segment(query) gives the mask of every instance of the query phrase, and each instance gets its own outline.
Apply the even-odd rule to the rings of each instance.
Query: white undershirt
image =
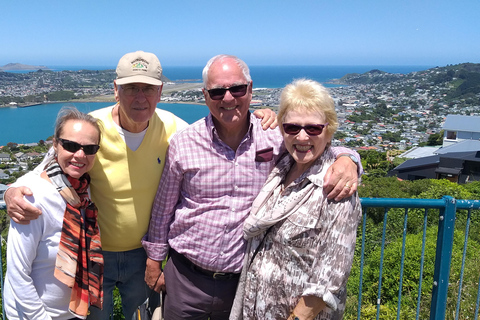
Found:
[[[123,140],[126,144],[132,151],[136,151],[138,149],[142,142],[148,128],[148,127],[142,131],[138,133],[133,133],[128,131],[124,129],[114,122],[116,128]]]

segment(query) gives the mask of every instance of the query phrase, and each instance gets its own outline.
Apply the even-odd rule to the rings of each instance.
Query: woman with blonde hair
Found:
[[[243,270],[234,306],[230,319],[341,319],[345,308],[346,286],[353,259],[357,227],[361,214],[361,206],[357,193],[340,201],[328,200],[322,189],[324,175],[335,159],[330,147],[332,137],[338,126],[333,100],[323,86],[312,80],[300,79],[286,86],[282,92],[278,120],[286,148],[288,152],[279,160],[253,204],[251,212],[244,225],[244,235],[249,242]]]

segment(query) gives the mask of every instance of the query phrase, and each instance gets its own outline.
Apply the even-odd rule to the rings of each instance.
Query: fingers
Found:
[[[159,279],[158,280],[156,286],[152,289],[157,292],[164,291],[165,291],[165,280],[164,273],[162,272]]]
[[[341,188],[342,182],[340,182],[327,196],[328,199],[334,199],[335,201],[339,201],[347,197],[351,196],[356,192],[357,188],[357,183],[355,182],[351,183],[347,182],[344,186],[345,187]]]
[[[273,129],[275,129],[278,125],[276,114],[273,118],[274,121],[270,124],[270,128]]]
[[[33,194],[29,188],[25,187],[20,187],[16,188],[12,187],[13,188],[9,188],[5,194],[5,200],[7,207],[7,214],[11,217],[13,221],[19,224],[29,224],[30,220],[37,219],[40,214],[42,213],[41,210],[32,205],[24,199],[24,196],[32,196]]]
[[[165,289],[165,283],[163,273],[161,269],[161,261],[156,261],[149,258],[147,258],[147,264],[145,272],[145,281],[146,283],[149,288],[158,292]]]
[[[277,121],[276,113],[273,110],[269,109],[258,109],[254,111],[254,115],[258,118],[262,119],[261,122],[262,128],[265,130],[269,128],[273,129],[277,127],[278,126]]]
[[[352,195],[357,191],[358,183],[358,179],[357,168],[355,164],[347,157],[341,157],[331,165],[327,172],[324,179],[324,190],[327,195],[327,199],[334,199],[335,201],[339,201],[346,197],[350,197]]]

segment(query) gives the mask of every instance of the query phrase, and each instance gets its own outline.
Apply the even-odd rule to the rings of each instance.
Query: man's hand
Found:
[[[274,129],[278,126],[277,121],[277,116],[275,112],[272,110],[267,108],[265,109],[259,109],[255,110],[253,114],[257,117],[257,118],[262,119],[261,124],[263,129],[266,130],[269,128]]]
[[[21,187],[11,187],[5,192],[4,197],[7,207],[7,213],[14,222],[25,225],[30,223],[30,221],[38,218],[40,214],[42,214],[41,210],[35,207],[23,199],[24,196],[32,196],[33,194],[29,188],[23,186]]]
[[[334,199],[335,201],[339,201],[346,197],[349,197],[357,191],[358,181],[357,165],[348,157],[343,156],[338,158],[328,170],[324,178],[324,189],[327,194],[327,199]]]
[[[145,281],[149,288],[157,292],[165,291],[165,282],[164,275],[161,268],[162,261],[157,261],[147,258],[146,268],[145,275]]]

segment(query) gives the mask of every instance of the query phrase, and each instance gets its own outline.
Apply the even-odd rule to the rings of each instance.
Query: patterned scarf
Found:
[[[283,182],[294,162],[293,158],[288,154],[284,155],[278,162],[267,179],[267,180],[253,203],[250,213],[244,223],[244,238],[249,239],[261,234],[276,223],[285,219],[305,205],[309,198],[315,196],[315,192],[323,192],[323,176],[329,166],[324,165],[325,161],[334,158],[334,156],[328,147],[320,157],[316,159],[313,165],[309,168],[298,178],[299,184],[286,199],[278,202],[271,202],[271,198],[275,191]],[[322,179],[313,183],[310,176],[318,174],[323,171]],[[317,184],[320,188],[316,188]]]
[[[62,231],[54,274],[57,279],[72,289],[69,307],[70,312],[81,318],[87,318],[89,304],[101,308],[103,304],[103,271],[104,265],[97,219],[97,209],[94,203],[89,199],[88,190],[90,178],[86,172],[79,180],[64,174],[57,162],[53,160],[46,168],[46,172],[52,183],[67,202],[64,218]],[[82,216],[80,209],[84,209],[86,216]]]

